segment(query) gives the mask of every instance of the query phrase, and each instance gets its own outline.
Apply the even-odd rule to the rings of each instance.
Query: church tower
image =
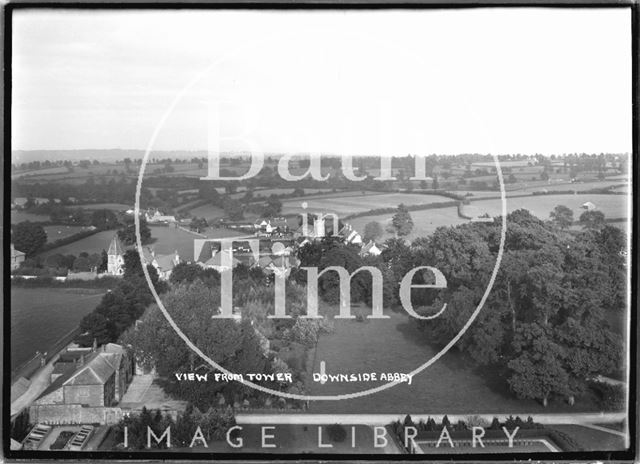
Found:
[[[124,271],[124,259],[123,255],[124,253],[123,248],[117,234],[116,234],[110,243],[109,248],[107,253],[108,257],[107,272],[112,275],[117,276],[123,275]]]

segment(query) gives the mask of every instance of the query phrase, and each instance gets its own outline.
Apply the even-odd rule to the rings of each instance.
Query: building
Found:
[[[24,262],[26,256],[25,253],[15,249],[13,243],[10,246],[10,266],[11,271],[15,270],[19,268],[22,262]]]
[[[85,407],[109,407],[119,403],[134,375],[134,366],[126,350],[120,345],[109,343],[96,350],[86,351],[81,350],[76,353],[69,351],[54,364],[54,368],[51,374],[51,385],[32,403],[36,406],[67,405],[81,405]]]
[[[151,224],[166,223],[176,223],[177,221],[174,215],[163,215],[157,208],[153,214],[151,214],[148,212],[145,213],[145,218],[147,222]]]
[[[124,250],[120,241],[116,233],[113,238],[109,246],[107,253],[108,257],[107,272],[111,275],[116,276],[120,276],[124,274]]]
[[[143,250],[143,255],[145,263],[153,266],[156,270],[160,279],[165,280],[169,279],[173,270],[181,261],[180,257],[177,250],[172,254],[165,255],[157,254],[151,247],[145,247]]]
[[[363,256],[371,255],[374,256],[379,256],[382,252],[375,242],[371,240],[366,244],[362,247],[360,254]]]
[[[586,210],[588,211],[592,211],[597,209],[595,204],[589,201],[587,201],[581,205],[581,208]]]

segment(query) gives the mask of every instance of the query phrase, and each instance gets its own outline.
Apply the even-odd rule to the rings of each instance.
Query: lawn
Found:
[[[591,399],[579,399],[573,407],[561,402],[553,402],[546,408],[537,402],[529,400],[519,400],[507,391],[504,381],[496,375],[481,374],[474,365],[454,349],[412,379],[412,384],[403,383],[386,390],[359,398],[339,401],[313,401],[309,411],[313,413],[367,413],[420,414],[454,414],[507,413],[524,416],[534,413],[551,412],[578,412],[597,409]],[[327,374],[346,373],[409,373],[435,355],[437,351],[416,327],[415,321],[405,314],[385,310],[390,319],[363,322],[334,320],[335,332],[321,336],[313,360],[313,372],[320,373],[320,362],[324,360]],[[323,384],[307,379],[307,389],[310,395],[335,395],[356,392],[378,386],[385,382],[327,382]]]
[[[47,235],[47,242],[51,243],[78,233],[89,230],[89,227],[79,226],[52,225],[54,226],[44,226],[44,229]]]
[[[574,439],[582,450],[589,451],[598,451],[621,450],[625,449],[625,442],[624,437],[614,434],[578,425],[568,425],[564,424],[560,425],[547,426],[564,433],[570,436]]]
[[[362,212],[377,208],[396,207],[403,202],[406,206],[413,205],[434,203],[439,202],[452,201],[450,198],[438,195],[431,195],[404,193],[360,193],[356,195],[328,196],[319,196],[311,198],[302,197],[297,199],[288,200],[283,202],[283,214],[300,214],[306,210],[301,206],[303,202],[308,204],[306,212],[332,212],[340,216],[345,216],[349,214]]]

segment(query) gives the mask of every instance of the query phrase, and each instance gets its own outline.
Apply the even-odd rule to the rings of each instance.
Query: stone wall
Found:
[[[89,424],[96,423],[110,425],[116,424],[123,416],[122,408],[116,407],[85,407],[75,404],[73,405],[33,405],[29,407],[30,420],[34,423],[57,424]]]

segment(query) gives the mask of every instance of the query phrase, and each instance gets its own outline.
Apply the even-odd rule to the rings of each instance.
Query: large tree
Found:
[[[551,211],[550,216],[551,220],[557,224],[560,228],[565,229],[569,227],[573,224],[573,211],[569,208],[563,205],[558,205]]]
[[[407,208],[404,204],[400,204],[397,210],[392,219],[392,223],[398,236],[402,237],[408,235],[413,229],[414,224],[411,216]]]
[[[12,231],[12,239],[15,249],[23,252],[28,256],[32,256],[38,252],[43,247],[47,241],[47,235],[43,227],[39,224],[27,221],[16,224]]]
[[[372,240],[374,241],[381,237],[383,233],[383,229],[380,223],[376,221],[371,221],[365,225],[363,236],[364,240],[368,242]]]

